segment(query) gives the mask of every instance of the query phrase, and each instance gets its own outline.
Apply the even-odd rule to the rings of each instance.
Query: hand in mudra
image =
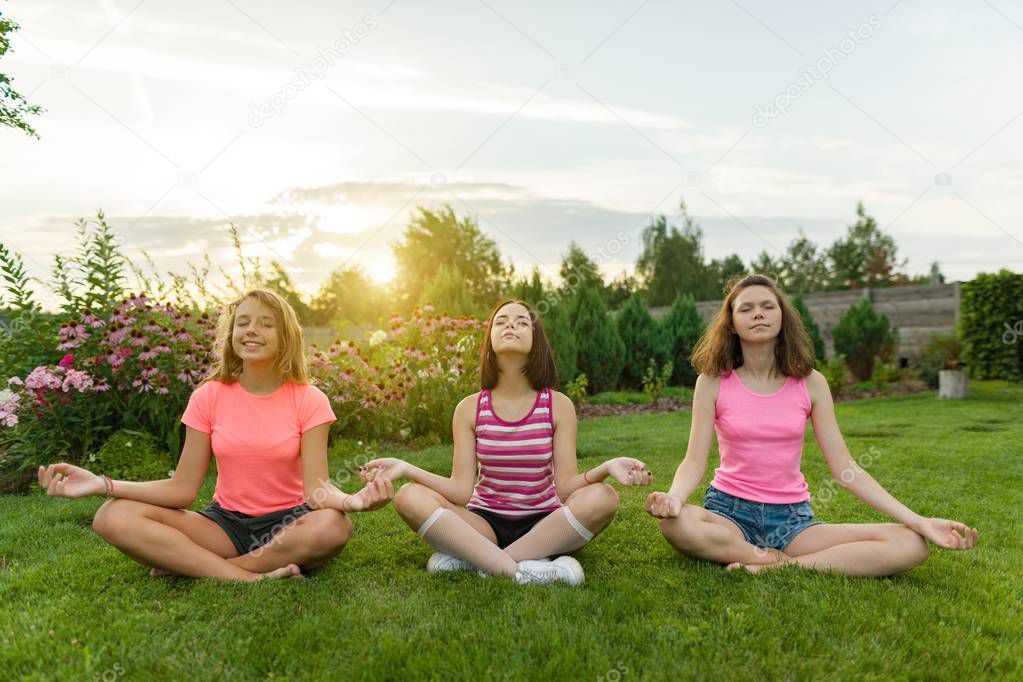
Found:
[[[101,477],[83,468],[65,463],[57,463],[46,467],[40,466],[37,472],[38,481],[41,488],[50,496],[59,496],[71,498],[77,498],[93,495],[103,495],[106,491],[106,485]]]
[[[345,498],[343,505],[343,512],[362,512],[376,510],[386,505],[394,496],[393,483],[385,478],[378,478],[368,484],[358,492]]]
[[[683,500],[676,496],[663,492],[654,492],[647,496],[645,504],[645,510],[654,517],[659,519],[674,518],[678,517],[684,504]]]
[[[971,549],[976,545],[978,538],[978,529],[970,527],[960,522],[938,518],[925,518],[915,530],[936,545],[948,549]]]
[[[606,467],[608,474],[624,486],[646,486],[652,482],[653,474],[642,461],[627,457],[619,457],[608,461]]]
[[[378,479],[385,479],[392,481],[405,477],[406,470],[408,466],[406,462],[397,458],[378,458],[368,462],[360,468],[359,474],[360,478],[364,483],[368,483]]]

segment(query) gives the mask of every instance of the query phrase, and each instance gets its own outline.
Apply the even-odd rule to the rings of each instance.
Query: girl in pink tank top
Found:
[[[853,460],[841,436],[827,380],[814,367],[813,349],[799,314],[771,278],[754,273],[736,281],[690,357],[699,373],[694,393],[691,432],[685,457],[678,467],[669,491],[649,494],[645,509],[660,522],[661,532],[673,547],[687,555],[754,572],[791,563],[813,570],[863,576],[889,575],[906,571],[922,563],[929,554],[928,539],[940,548],[967,549],[975,546],[978,531],[954,520],[921,517],[897,500]],[[834,478],[860,500],[894,519],[897,523],[827,525],[813,519],[808,488],[800,467],[807,418],[813,419],[815,436]],[[720,464],[705,495],[703,508],[686,502],[703,479],[714,434],[719,442]]]
[[[524,301],[504,300],[493,309],[483,341],[481,359],[481,391],[460,401],[453,418],[454,456],[450,477],[434,474],[394,457],[368,462],[364,480],[408,478],[411,482],[398,490],[394,505],[406,523],[436,550],[427,563],[428,571],[470,570],[513,577],[519,582],[562,581],[576,585],[583,581],[583,569],[568,553],[578,550],[608,526],[618,506],[618,494],[602,481],[610,475],[624,485],[648,485],[652,476],[641,461],[619,456],[579,474],[575,452],[576,421],[573,403],[555,388],[557,381],[554,353],[546,337],[539,315]]]

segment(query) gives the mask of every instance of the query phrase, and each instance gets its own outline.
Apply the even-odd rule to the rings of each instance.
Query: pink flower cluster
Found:
[[[24,380],[24,387],[35,392],[37,396],[50,392],[57,392],[68,393],[72,391],[82,393],[97,390],[93,377],[86,372],[75,369],[68,365],[59,365],[55,367],[43,366],[36,367]]]
[[[195,315],[189,311],[180,311],[170,304],[157,304],[143,294],[123,300],[115,309],[105,325],[105,332],[98,340],[94,365],[103,366],[102,372],[109,374],[111,383],[119,389],[139,393],[180,394],[185,398],[207,372],[214,358],[215,320],[207,313]]]
[[[18,423],[18,417],[17,413],[21,397],[20,393],[7,389],[0,391],[0,425],[7,427],[15,427]],[[9,385],[16,386],[21,385],[21,381],[13,377]]]
[[[14,426],[28,414],[48,423],[60,424],[52,410],[67,409],[81,396],[116,390],[118,411],[136,416],[161,414],[169,429],[176,428],[178,417],[194,387],[208,372],[212,361],[216,321],[207,313],[196,314],[167,304],[157,304],[144,295],[133,295],[120,302],[110,313],[98,314],[86,308],[60,326],[55,349],[66,353],[57,364],[36,367],[23,379],[15,377],[8,380],[12,396],[1,404],[0,424]],[[161,396],[160,403],[147,402],[149,396]],[[84,409],[89,408],[90,402],[74,403]],[[157,430],[165,428],[162,423],[155,426]]]
[[[24,380],[12,376],[8,381],[9,388],[0,393],[0,424],[7,427],[15,426],[19,423],[18,408],[32,406],[39,415],[44,408],[57,405],[67,405],[75,395],[105,391],[110,387],[103,381],[97,383],[91,375],[84,371],[74,369],[74,356],[66,355],[57,366],[39,366],[33,369]],[[21,398],[30,398],[23,402]]]
[[[374,332],[363,342],[336,342],[326,351],[312,348],[309,355],[312,374],[329,397],[339,421],[336,428],[351,437],[411,438],[430,432],[445,433],[449,427],[448,409],[473,389],[477,378],[479,342],[486,323],[476,319],[433,314],[432,306],[413,311],[409,318],[394,314],[389,320],[387,333]]]

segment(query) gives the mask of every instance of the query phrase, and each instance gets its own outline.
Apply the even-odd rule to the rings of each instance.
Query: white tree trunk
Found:
[[[966,371],[961,369],[939,370],[939,399],[965,399],[967,396],[967,386],[968,384]]]

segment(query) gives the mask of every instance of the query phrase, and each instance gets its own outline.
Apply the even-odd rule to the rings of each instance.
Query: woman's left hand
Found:
[[[385,479],[392,481],[406,477],[407,470],[409,465],[403,460],[396,458],[378,458],[368,462],[360,468],[359,474],[361,479],[364,483],[368,483],[378,479]]]
[[[936,545],[948,549],[971,549],[976,545],[978,537],[978,530],[956,521],[938,518],[924,518],[912,528]]]
[[[609,475],[613,477],[620,483],[627,486],[647,486],[652,482],[653,474],[642,461],[633,458],[625,457],[618,457],[606,462],[605,466]]]

